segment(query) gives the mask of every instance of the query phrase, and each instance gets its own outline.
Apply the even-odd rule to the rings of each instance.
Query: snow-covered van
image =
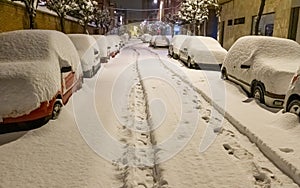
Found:
[[[103,35],[93,35],[93,36],[95,39],[98,45],[99,50],[100,54],[100,63],[107,63],[108,59],[108,48],[107,50],[108,45],[106,37]]]
[[[100,58],[100,53],[98,45],[96,41],[92,36],[84,34],[68,34],[69,37],[75,46],[79,55],[83,72],[84,77],[86,78],[90,78],[94,76],[100,68],[101,67]]]
[[[70,39],[64,34],[58,31],[40,30],[22,30],[18,31],[6,32],[0,34],[0,116],[0,124],[5,124],[25,122],[43,119],[57,118],[62,105],[66,104],[73,92],[81,88],[82,84],[82,71],[80,65],[80,61],[75,48]]]
[[[186,65],[189,67],[195,66],[201,69],[214,70],[219,71],[222,64],[227,54],[227,50],[226,50],[220,45],[218,41],[211,37],[197,36],[190,36],[182,43],[179,54],[179,58],[184,62],[188,64]]]
[[[242,86],[246,90],[250,97],[253,97],[259,101],[271,107],[282,107],[284,102],[285,95],[288,89],[289,84],[295,72],[300,65],[300,46],[297,42],[287,39],[274,37],[258,36],[246,36],[237,40],[229,50],[221,69],[222,74],[222,78],[231,80]]]

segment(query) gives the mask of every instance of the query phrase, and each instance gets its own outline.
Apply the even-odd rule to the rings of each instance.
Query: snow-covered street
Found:
[[[298,123],[298,118],[292,114],[283,114],[279,112],[272,112],[265,107],[260,106],[248,99],[243,103],[241,99],[246,98],[237,86],[220,79],[220,72],[215,72],[187,69],[178,61],[167,57],[167,49],[159,48],[150,48],[139,40],[131,40],[115,58],[109,60],[108,64],[102,64],[98,73],[92,78],[84,80],[83,88],[74,94],[67,105],[63,107],[61,114],[57,120],[52,120],[40,128],[31,131],[10,133],[0,135],[0,187],[99,187],[103,188],[116,187],[170,187],[174,188],[191,187],[200,188],[219,187],[299,187],[296,183],[275,166],[259,149],[256,145],[238,131],[229,117],[228,112],[235,117],[239,117],[239,123],[245,126],[255,124],[243,133],[254,131],[254,136],[261,138],[270,137],[270,144],[279,145],[271,140],[272,134],[279,137],[277,132],[268,132],[267,126],[261,126],[262,134],[256,135],[262,124],[270,126],[270,130],[281,128],[272,125],[279,122],[282,126]],[[300,160],[297,154],[298,145],[290,150],[291,145],[286,145],[281,147],[288,159],[295,161]],[[297,137],[289,131],[295,127],[281,127],[283,134],[280,138],[287,136]],[[251,118],[243,109],[256,114],[256,119]],[[300,133],[299,128],[293,132]],[[283,120],[289,120],[289,124]],[[285,173],[289,172],[288,168]]]

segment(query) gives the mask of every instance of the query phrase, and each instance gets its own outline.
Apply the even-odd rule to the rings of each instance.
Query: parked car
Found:
[[[287,39],[273,37],[257,36],[246,36],[237,40],[228,52],[221,69],[222,74],[222,78],[231,80],[242,86],[242,88],[246,90],[250,97],[253,97],[259,101],[271,107],[282,107],[284,102],[285,95],[287,91],[290,81],[300,64],[300,45],[294,41]]]
[[[106,37],[103,35],[93,35],[93,36],[95,39],[98,45],[100,56],[100,63],[107,63],[108,59],[108,50],[107,48],[108,46]]]
[[[186,38],[182,44],[179,53],[179,57],[182,61],[186,63],[188,67],[197,67],[201,69],[212,70],[216,70],[216,71],[220,70],[220,68],[227,54],[227,50],[226,50],[220,45],[218,41],[211,37],[197,36],[193,36]]]
[[[164,35],[157,35],[152,37],[155,39],[151,40],[151,44],[154,48],[159,47],[168,47],[170,43],[169,39]]]
[[[149,43],[151,41],[152,35],[148,34],[144,34],[141,36],[141,40],[145,43]]]
[[[154,47],[154,43],[156,39],[156,37],[159,35],[153,35],[151,38],[150,42],[149,40],[149,45],[150,47]]]
[[[42,120],[57,119],[62,105],[66,104],[74,92],[82,87],[82,70],[80,64],[80,60],[75,48],[70,39],[64,34],[58,31],[40,30],[17,30],[19,31],[5,32],[0,34],[0,102],[0,124],[14,124]]]
[[[85,78],[90,78],[94,76],[100,68],[101,67],[100,60],[100,51],[98,45],[96,41],[92,36],[84,34],[68,34],[69,37],[72,41],[77,50],[78,53],[81,60],[82,70],[83,68],[83,74]]]
[[[120,37],[116,35],[107,35],[106,38],[107,38],[108,46],[108,50],[109,56],[114,58],[120,51],[120,38],[119,41],[117,37]]]
[[[300,77],[300,66],[298,69],[291,80],[288,91],[287,92],[285,97],[284,106],[284,111],[286,112],[290,112],[298,115],[299,117],[300,115]]]
[[[175,35],[172,39],[169,46],[168,51],[169,55],[174,58],[177,59],[179,58],[179,54],[180,48],[183,43],[188,36],[186,35]]]

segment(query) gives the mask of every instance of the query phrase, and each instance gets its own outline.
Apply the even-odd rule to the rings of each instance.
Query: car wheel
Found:
[[[224,80],[228,80],[228,76],[226,68],[223,68],[221,71],[221,78]]]
[[[52,118],[53,120],[57,119],[60,113],[62,105],[60,101],[56,101],[54,104],[52,114]]]
[[[299,116],[300,116],[300,101],[296,99],[293,100],[288,104],[287,111],[291,113],[293,113]]]
[[[260,103],[264,103],[265,102],[264,99],[264,91],[261,85],[260,84],[256,84],[254,87],[252,95],[253,95],[254,99],[258,100]]]

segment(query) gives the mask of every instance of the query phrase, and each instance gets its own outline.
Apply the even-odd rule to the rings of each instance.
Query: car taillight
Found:
[[[296,82],[299,77],[299,75],[297,74],[295,75],[294,75],[291,81],[292,86],[295,82]]]

